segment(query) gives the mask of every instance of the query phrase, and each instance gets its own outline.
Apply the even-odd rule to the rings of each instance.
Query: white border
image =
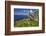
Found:
[[[11,5],[11,30],[9,31],[22,31],[33,30],[42,30],[42,7],[40,6],[28,6],[16,5]],[[14,8],[21,8],[32,9],[39,9],[39,27],[14,27]]]

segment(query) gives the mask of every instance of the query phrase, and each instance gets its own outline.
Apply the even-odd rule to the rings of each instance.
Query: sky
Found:
[[[30,12],[31,13],[35,13],[33,12],[38,11],[38,9],[28,9],[18,8],[14,8],[14,15],[26,15]]]

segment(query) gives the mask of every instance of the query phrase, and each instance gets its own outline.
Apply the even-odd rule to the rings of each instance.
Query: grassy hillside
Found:
[[[38,20],[39,14],[38,10],[37,12],[33,13],[36,15],[34,15],[34,19],[33,20],[29,18],[28,18],[24,20],[25,19],[14,21],[15,23],[14,22],[16,28],[17,27],[34,27],[39,26]]]
[[[16,25],[14,26],[19,27],[34,27],[38,26],[38,22],[37,21],[29,20],[20,20],[15,22]]]

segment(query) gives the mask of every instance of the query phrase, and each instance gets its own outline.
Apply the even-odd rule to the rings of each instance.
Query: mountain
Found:
[[[27,19],[28,18],[33,20],[38,21],[39,13],[39,11],[36,11],[32,13],[28,13],[27,15],[14,15],[14,20],[18,20]]]
[[[39,17],[39,11],[38,11],[34,12],[35,17],[34,15],[34,20],[38,21]]]

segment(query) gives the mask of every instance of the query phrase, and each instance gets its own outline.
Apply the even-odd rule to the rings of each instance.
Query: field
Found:
[[[38,25],[38,21],[32,20],[28,20],[30,19],[26,20],[21,20],[15,21],[14,25],[15,23],[15,27],[37,27]]]

